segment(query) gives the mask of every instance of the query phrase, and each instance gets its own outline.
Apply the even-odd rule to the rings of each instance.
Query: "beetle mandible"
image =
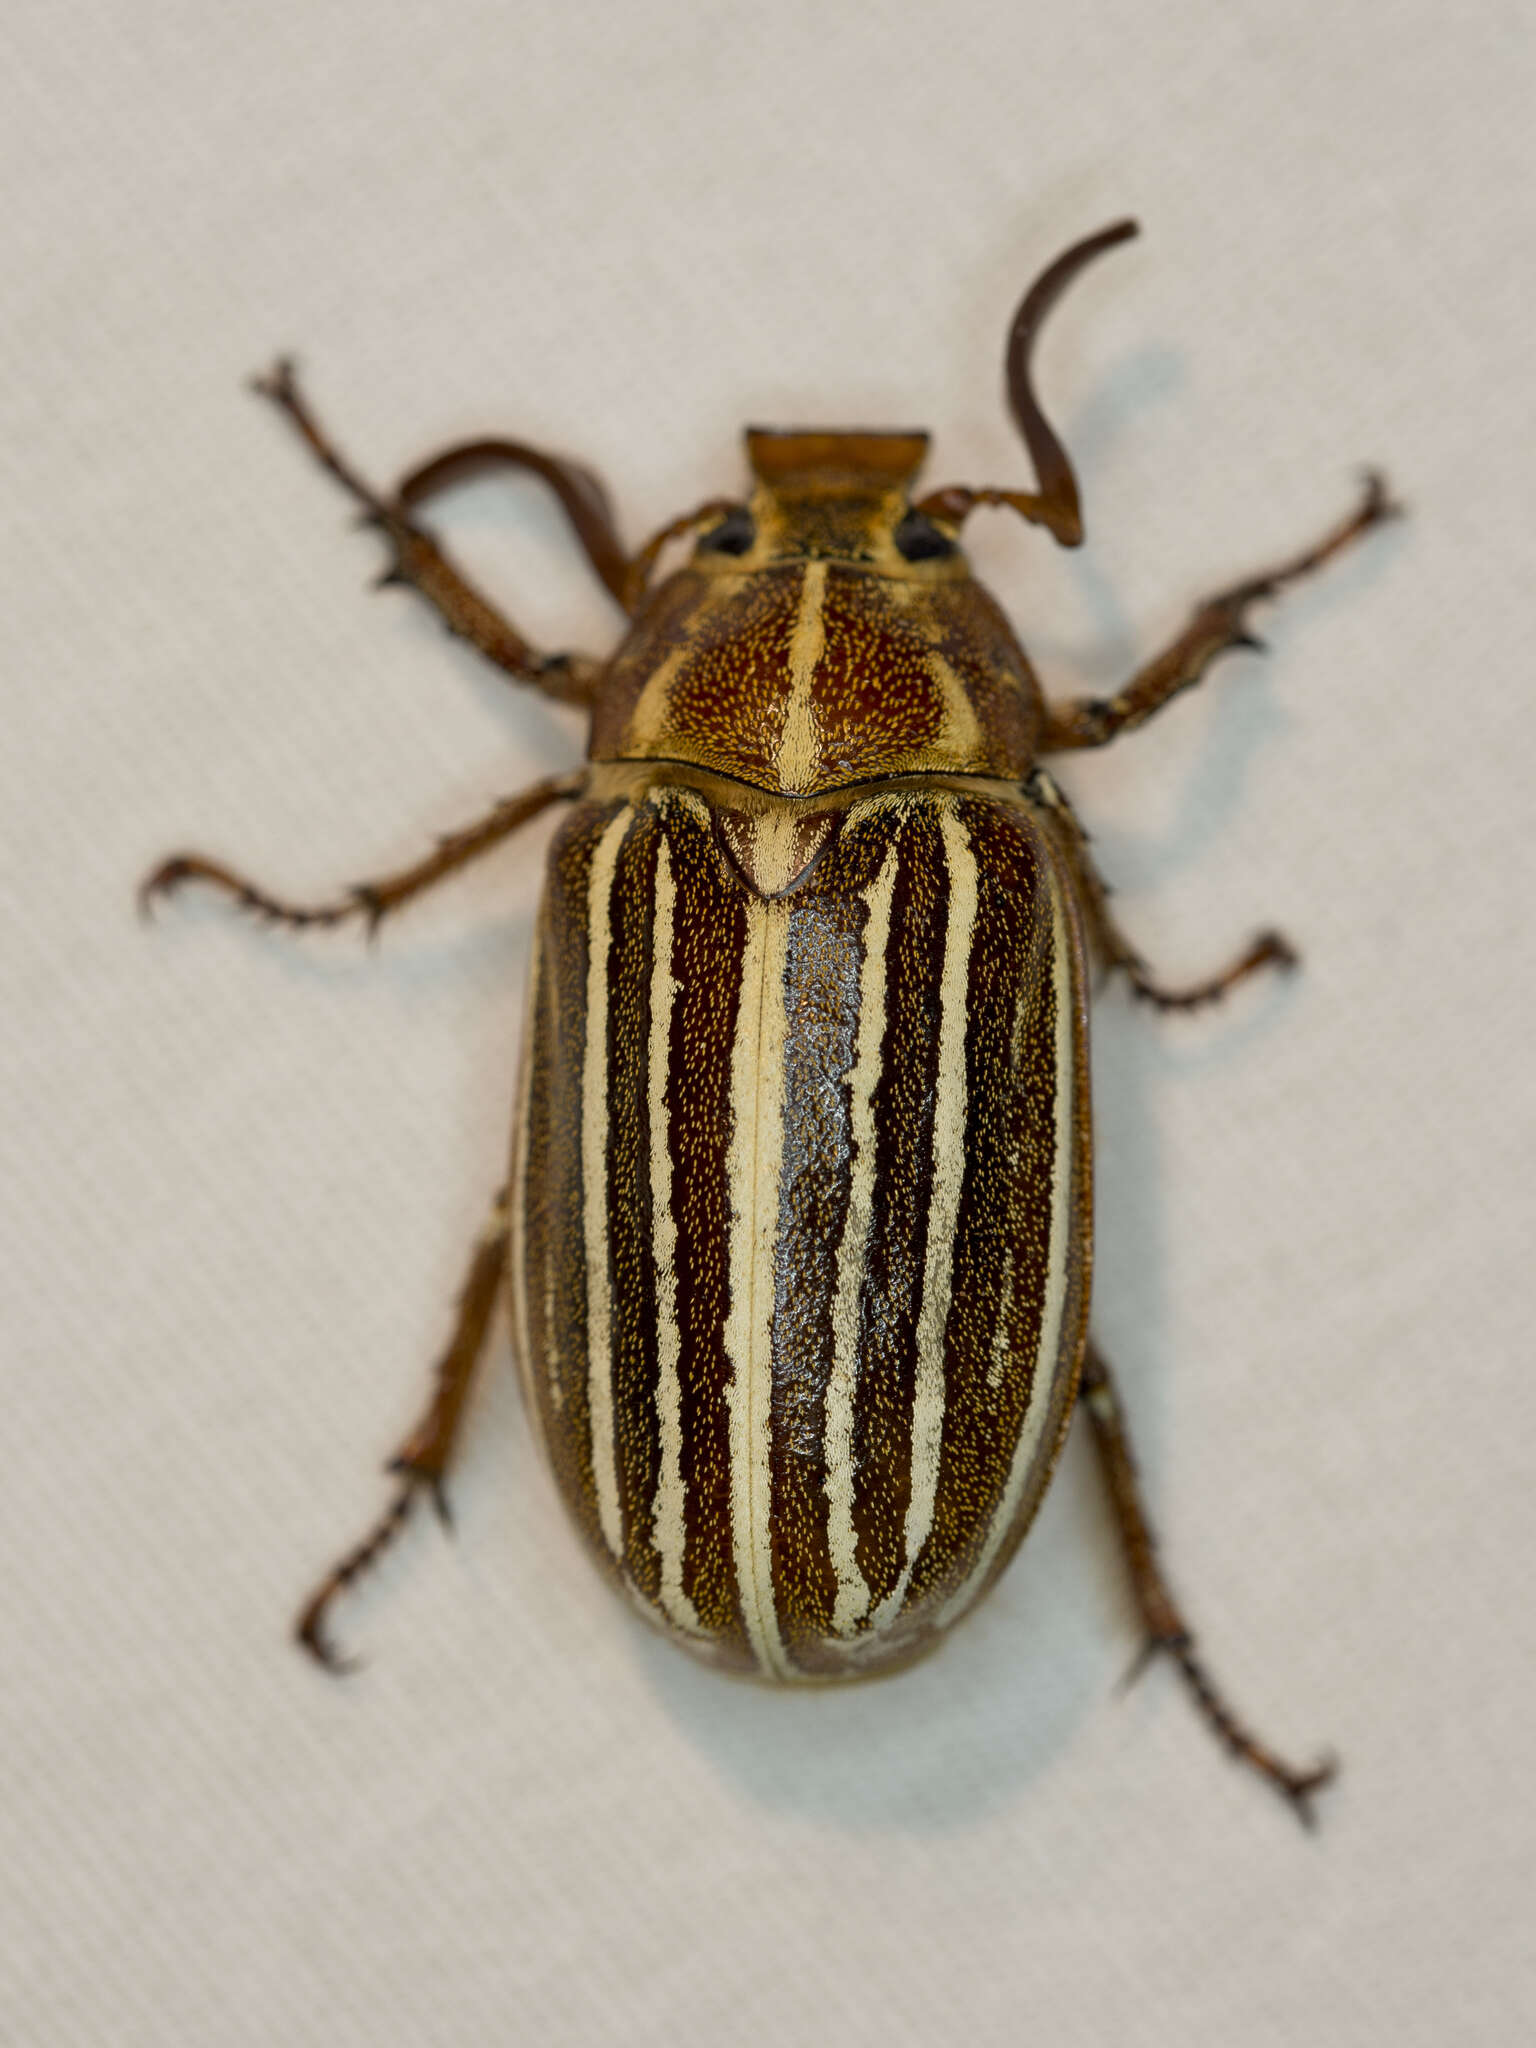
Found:
[[[308,908],[287,903],[200,854],[170,857],[143,884],[144,904],[194,879],[289,928],[379,922],[552,805],[564,806],[538,922],[511,1171],[476,1246],[430,1403],[391,1464],[399,1485],[379,1523],[326,1577],[297,1620],[297,1637],[328,1668],[344,1668],[324,1629],[331,1602],[386,1546],[425,1492],[446,1521],[445,1476],[496,1300],[507,1285],[527,1408],[568,1508],[602,1569],[654,1623],[719,1668],[781,1681],[835,1681],[898,1669],[927,1650],[996,1581],[1036,1512],[1075,1407],[1086,1409],[1145,1632],[1146,1653],[1170,1657],[1217,1736],[1308,1819],[1333,1763],[1293,1769],[1242,1725],[1214,1687],[1159,1567],[1112,1374],[1087,1334],[1092,1228],[1086,1001],[1090,970],[1116,974],[1159,1009],[1188,1010],[1295,956],[1272,931],[1199,986],[1165,989],[1118,927],[1080,826],[1041,757],[1101,745],[1145,722],[1232,647],[1253,647],[1249,613],[1397,511],[1373,474],[1356,509],[1310,548],[1217,594],[1113,697],[1049,704],[1001,609],[970,573],[958,536],[974,508],[1003,506],[1072,547],[1084,537],[1075,474],[1032,389],[1031,352],[1043,315],[1084,264],[1138,232],[1124,219],[1067,249],[1025,293],[1008,335],[1005,382],[1039,489],[953,487],[911,496],[928,436],[899,431],[748,430],[751,499],[704,503],[628,555],[597,477],[572,461],[500,438],[450,448],[380,496],[336,452],[284,360],[258,384],[389,545],[387,573],[506,673],[592,714],[587,766],[504,800],[417,865]],[[590,565],[631,623],[608,661],[537,652],[455,567],[417,514],[444,487],[496,467],[532,472],[553,490]],[[652,588],[663,548],[693,537],[692,559]]]

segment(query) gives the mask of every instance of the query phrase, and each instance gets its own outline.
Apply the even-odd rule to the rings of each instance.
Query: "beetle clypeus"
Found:
[[[511,1174],[477,1245],[430,1404],[391,1465],[400,1485],[383,1518],[325,1579],[298,1619],[299,1640],[329,1668],[342,1667],[323,1630],[329,1605],[396,1533],[422,1490],[445,1517],[444,1478],[493,1308],[507,1280],[528,1411],[572,1515],[603,1571],[672,1637],[723,1669],[783,1681],[841,1680],[899,1668],[929,1648],[996,1580],[1037,1510],[1075,1405],[1086,1407],[1145,1630],[1147,1650],[1172,1657],[1214,1732],[1308,1818],[1331,1763],[1293,1770],[1240,1725],[1212,1686],[1155,1558],[1114,1381],[1087,1334],[1092,1217],[1085,980],[1091,963],[1162,1009],[1192,1009],[1293,954],[1273,932],[1204,984],[1165,990],[1117,927],[1079,825],[1039,757],[1102,744],[1144,721],[1249,634],[1248,613],[1394,512],[1380,480],[1317,546],[1204,602],[1178,637],[1113,697],[1049,705],[1000,609],[969,572],[957,535],[974,507],[1006,506],[1072,547],[1083,538],[1075,476],[1033,393],[1029,360],[1041,317],[1081,267],[1137,230],[1124,220],[1069,248],[1024,295],[1007,341],[1007,389],[1040,489],[950,488],[912,499],[923,432],[748,431],[751,500],[707,502],[627,556],[593,474],[522,444],[492,439],[450,449],[381,498],[347,466],[316,422],[286,361],[258,382],[391,547],[388,573],[507,673],[592,713],[587,767],[512,797],[415,866],[311,908],[291,906],[201,855],[169,858],[144,884],[144,902],[196,878],[289,927],[378,921],[551,805],[564,805],[537,930]],[[592,568],[632,621],[608,662],[536,653],[459,573],[415,514],[441,488],[496,466],[532,471],[553,489]],[[693,559],[651,589],[662,548],[692,535]]]

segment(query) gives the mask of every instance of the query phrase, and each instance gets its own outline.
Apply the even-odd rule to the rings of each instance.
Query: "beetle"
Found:
[[[922,431],[747,430],[751,497],[708,500],[629,555],[593,472],[523,443],[491,438],[448,449],[382,496],[342,459],[284,361],[257,383],[389,546],[387,572],[507,674],[591,713],[587,764],[507,799],[416,865],[307,908],[280,899],[205,855],[171,856],[143,884],[144,905],[195,880],[292,929],[379,922],[549,808],[563,807],[537,926],[510,1175],[478,1240],[430,1403],[391,1464],[398,1486],[381,1520],[325,1577],[296,1622],[298,1640],[328,1668],[346,1668],[325,1629],[331,1604],[397,1533],[423,1493],[447,1523],[445,1477],[495,1302],[507,1287],[527,1411],[570,1513],[599,1566],[645,1616],[718,1669],[784,1682],[840,1681],[898,1669],[929,1650],[999,1577],[1035,1515],[1075,1409],[1086,1409],[1145,1632],[1145,1654],[1171,1658],[1219,1739],[1309,1820],[1333,1762],[1291,1767],[1239,1722],[1210,1679],[1157,1561],[1114,1377],[1087,1335],[1092,1236],[1087,1000],[1090,974],[1116,974],[1160,1010],[1191,1010],[1295,953],[1269,931],[1212,979],[1178,990],[1160,984],[1116,922],[1077,817],[1043,761],[1132,731],[1251,636],[1250,612],[1397,512],[1381,479],[1369,474],[1358,506],[1311,548],[1204,601],[1181,633],[1112,697],[1049,703],[1002,610],[971,573],[958,536],[977,507],[1004,507],[1074,548],[1084,533],[1075,473],[1032,388],[1031,353],[1044,314],[1085,264],[1138,232],[1124,219],[1071,246],[1026,291],[1007,336],[1006,390],[1038,487],[912,489],[928,443]],[[539,652],[460,573],[418,514],[445,487],[495,468],[533,473],[553,491],[589,564],[630,621],[608,661]],[[655,582],[663,549],[692,539],[692,558]]]

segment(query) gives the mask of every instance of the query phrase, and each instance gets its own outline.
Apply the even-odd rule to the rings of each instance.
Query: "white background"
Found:
[[[1532,13],[1517,4],[1035,4],[499,6],[11,0],[0,35],[4,283],[4,1074],[0,2038],[15,2044],[862,2043],[1502,2048],[1536,2027],[1533,1848],[1531,823]],[[284,1638],[299,1595],[383,1500],[377,1467],[415,1410],[483,1204],[502,1173],[539,831],[402,919],[371,956],[354,934],[291,941],[189,897],[142,930],[132,884],[171,845],[205,846],[300,894],[380,871],[578,751],[579,728],[452,647],[400,594],[365,595],[379,551],[240,380],[292,346],[343,444],[379,479],[468,433],[512,432],[601,465],[631,537],[739,480],[743,422],[931,425],[931,481],[1028,483],[999,395],[1002,335],[1021,286],[1068,241],[1129,210],[1146,232],[1079,283],[1049,325],[1039,380],[1082,474],[1090,545],[1074,558],[1010,522],[977,518],[974,550],[1057,692],[1109,689],[1211,587],[1311,538],[1349,504],[1359,462],[1384,462],[1414,513],[1267,619],[1272,655],[1235,658],[1145,735],[1067,769],[1130,927],[1167,975],[1198,975],[1271,920],[1304,947],[1305,973],[1194,1021],[1099,1009],[1100,1332],[1123,1377],[1169,1566],[1234,1697],[1279,1746],[1346,1759],[1315,1839],[1217,1752],[1165,1671],[1116,1696],[1135,1630],[1090,1458],[1074,1443],[1030,1544],[979,1617],[913,1675],[846,1694],[785,1698],[711,1677],[644,1632],[593,1577],[533,1456],[501,1339],[456,1483],[457,1542],[424,1525],[337,1620],[367,1671],[328,1682]],[[611,645],[617,624],[534,485],[465,490],[443,513],[457,545],[546,644]]]

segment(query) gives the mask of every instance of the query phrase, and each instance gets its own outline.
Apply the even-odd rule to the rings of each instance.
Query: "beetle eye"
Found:
[[[721,523],[703,535],[698,542],[699,550],[739,556],[749,551],[755,540],[755,524],[749,510],[744,506],[731,508]]]
[[[956,542],[938,528],[926,514],[911,509],[894,529],[894,540],[898,551],[907,561],[917,561],[947,557],[956,553]]]

